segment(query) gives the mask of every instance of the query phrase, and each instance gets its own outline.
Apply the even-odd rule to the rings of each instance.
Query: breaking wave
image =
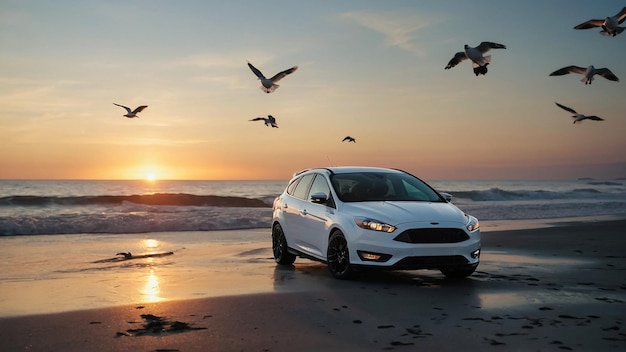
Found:
[[[0,206],[38,206],[61,205],[65,206],[102,205],[119,205],[125,202],[148,205],[202,206],[239,207],[267,207],[271,205],[267,200],[230,196],[202,195],[197,195],[181,193],[156,193],[158,194],[136,195],[116,195],[82,196],[59,197],[53,196],[18,196],[0,197]]]
[[[94,233],[134,233],[188,231],[203,231],[260,228],[266,228],[271,221],[271,207],[256,207],[252,208],[240,207],[236,208],[224,207],[137,206],[125,205],[120,209],[94,209],[87,211],[83,210],[75,212],[54,212],[50,214],[34,214],[0,217],[0,235],[71,234]]]
[[[158,193],[157,194],[135,195],[65,196],[14,196],[0,197],[0,235],[66,234],[87,233],[134,233],[176,231],[196,231],[259,228],[267,227],[271,217],[271,196],[263,199],[232,196],[198,195],[179,193]]]

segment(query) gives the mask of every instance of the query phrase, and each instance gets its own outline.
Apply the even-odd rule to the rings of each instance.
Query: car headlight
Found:
[[[469,215],[466,215],[467,220],[466,227],[468,231],[472,232],[477,230],[480,228],[480,224],[477,218],[474,217]]]
[[[364,229],[370,230],[390,233],[395,231],[396,227],[392,225],[384,223],[380,221],[368,218],[358,217],[354,218],[356,225]]]

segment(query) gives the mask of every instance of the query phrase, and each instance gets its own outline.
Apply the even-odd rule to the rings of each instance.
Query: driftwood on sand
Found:
[[[117,253],[115,257],[95,261],[92,263],[100,263],[115,262],[128,260],[148,258],[168,256],[175,254],[171,251],[169,252],[147,253],[136,255],[134,255],[130,252],[123,252]]]

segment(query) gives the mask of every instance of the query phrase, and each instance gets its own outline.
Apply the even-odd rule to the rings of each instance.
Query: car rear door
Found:
[[[289,195],[284,198],[282,206],[284,221],[282,225],[289,246],[300,251],[304,251],[302,244],[303,229],[306,228],[306,222],[300,211],[306,207],[306,199],[312,181],[315,175],[313,174],[304,174],[301,178],[293,191]]]

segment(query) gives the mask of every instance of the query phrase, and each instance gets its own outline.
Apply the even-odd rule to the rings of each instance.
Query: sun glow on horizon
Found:
[[[155,174],[151,172],[150,172],[146,174],[145,179],[147,181],[148,181],[152,182],[156,180],[157,178]]]

